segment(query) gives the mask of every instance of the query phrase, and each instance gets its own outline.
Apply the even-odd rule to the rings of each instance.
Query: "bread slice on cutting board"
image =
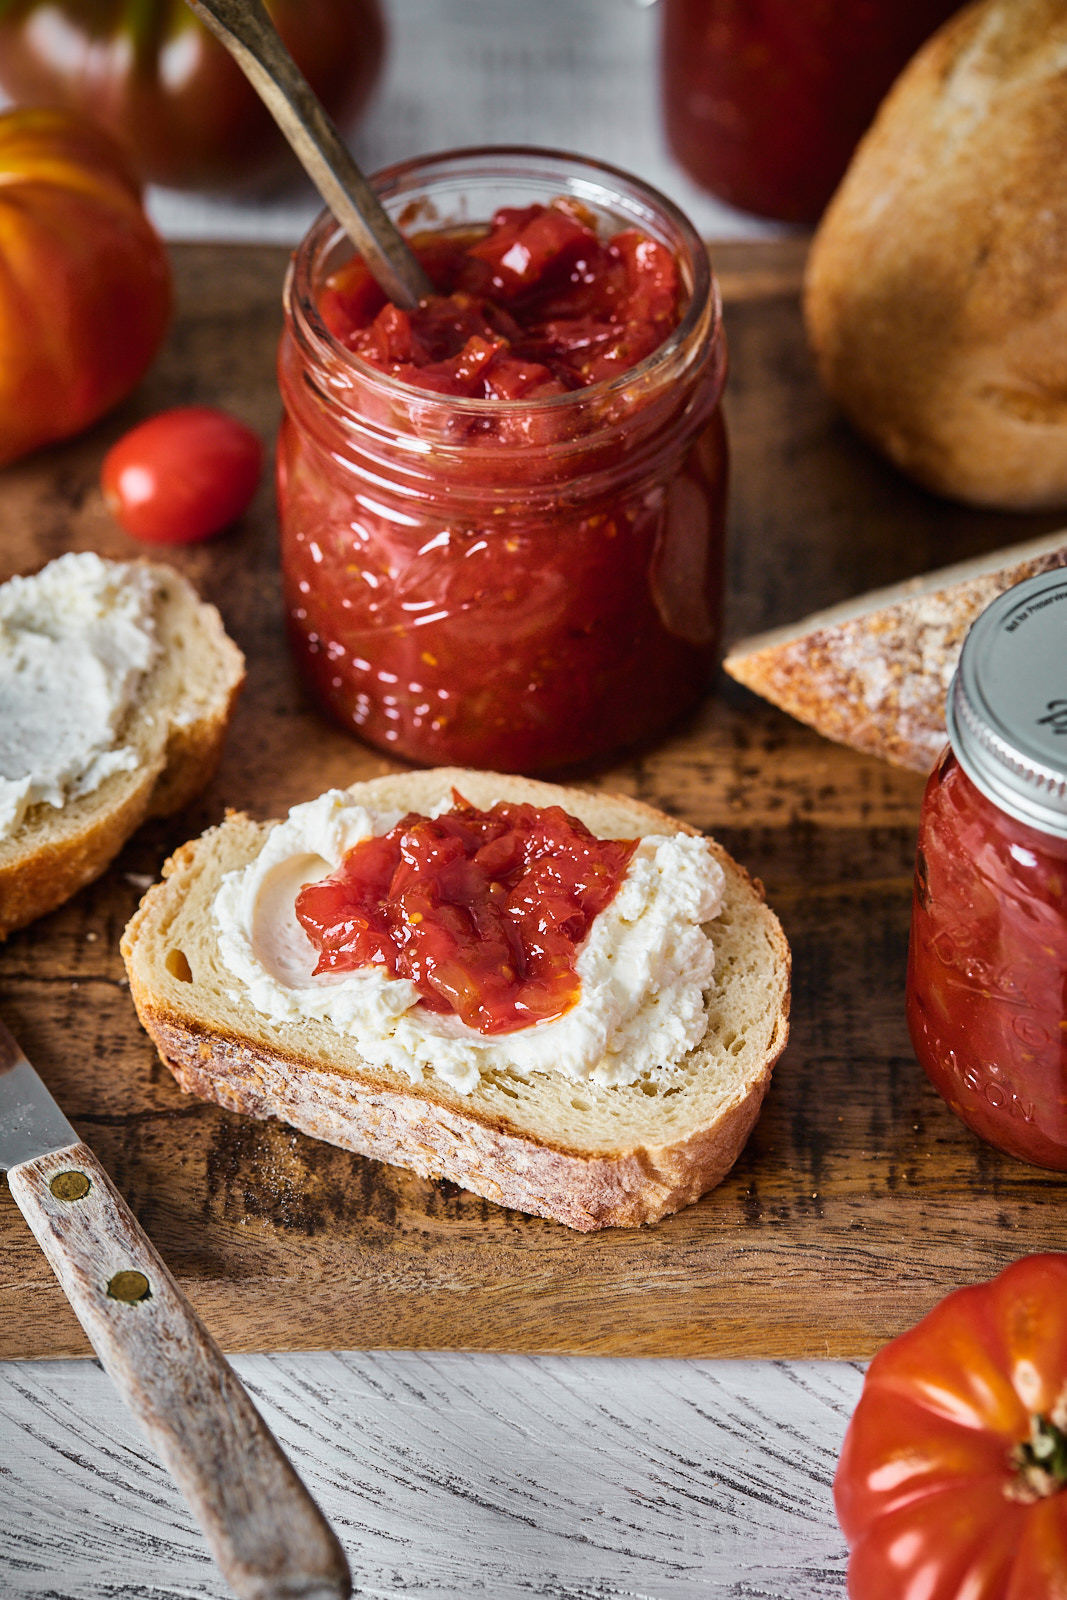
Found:
[[[787,626],[742,640],[731,649],[723,666],[736,680],[828,738],[919,772],[929,771],[945,742],[945,701],[962,645],[970,625],[996,596],[1033,574],[1067,565],[1067,529],[939,570],[891,587],[870,592]]]
[[[225,631],[217,609],[203,602],[183,575],[164,564],[105,562],[121,583],[123,572],[146,569],[153,581],[153,606],[158,652],[139,685],[118,739],[136,756],[128,770],[112,771],[88,792],[68,799],[60,806],[43,801],[30,805],[13,833],[0,838],[0,939],[59,906],[105,870],[143,820],[180,811],[207,782],[217,766],[231,712],[245,675],[244,656]],[[70,663],[72,672],[79,670],[76,656]]]
[[[726,874],[722,911],[704,930],[715,944],[714,979],[704,995],[706,1018],[702,1040],[658,1088],[653,1077],[613,1088],[569,1078],[554,1070],[515,1075],[505,1067],[481,1075],[474,1090],[463,1094],[428,1069],[419,1077],[368,1064],[350,1036],[323,1019],[274,1020],[258,1011],[222,961],[212,907],[223,876],[254,860],[274,825],[231,814],[224,823],[176,852],[130,922],[122,946],[137,1013],[182,1089],[259,1118],[273,1117],[346,1149],[463,1186],[499,1204],[558,1220],[580,1231],[653,1222],[699,1198],[725,1176],[748,1138],[788,1031],[790,956],[779,922],[764,902],[763,889],[712,840],[709,847]],[[637,801],[489,773],[440,769],[394,775],[353,786],[347,793],[372,809],[426,814],[457,790],[477,808],[505,800],[562,806],[601,838],[696,832]]]

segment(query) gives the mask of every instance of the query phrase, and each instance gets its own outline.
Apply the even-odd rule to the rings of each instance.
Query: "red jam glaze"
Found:
[[[942,1097],[974,1132],[1010,1155],[1046,1167],[1067,1171],[1067,841],[1033,829],[1003,813],[981,794],[949,753],[930,777],[920,823],[907,987],[908,1023],[917,1057]]]
[[[455,1013],[464,1023],[486,1035],[505,1033],[563,1015],[579,997],[576,954],[594,919],[613,899],[639,841],[598,840],[579,820],[559,808],[499,802],[488,811],[477,810],[454,792],[454,809],[434,819],[411,813],[386,834],[362,841],[346,857],[337,873],[301,889],[296,902],[297,917],[320,954],[315,973],[352,970],[370,964],[383,964],[392,977],[411,979],[429,1011]]]
[[[665,246],[629,228],[601,242],[592,219],[577,203],[560,199],[548,205],[500,209],[488,229],[416,235],[410,241],[438,292],[409,313],[389,304],[360,259],[354,257],[329,277],[318,302],[323,320],[337,339],[368,363],[393,378],[442,395],[480,399],[529,400],[556,396],[619,376],[649,356],[677,326],[682,304],[676,261]]]
[[[379,509],[368,491],[359,504],[332,486],[325,461],[286,424],[279,451],[283,568],[291,645],[310,688],[341,725],[388,751],[428,765],[461,765],[527,773],[552,771],[610,756],[658,733],[689,710],[708,687],[720,626],[727,448],[721,413],[717,410],[703,436],[680,456],[667,492],[645,478],[623,487],[607,478],[576,507],[561,495],[558,507],[515,499],[497,530],[486,517],[454,508],[452,526],[417,510],[412,527]]]

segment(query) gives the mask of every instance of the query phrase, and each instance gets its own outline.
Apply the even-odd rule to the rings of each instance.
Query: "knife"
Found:
[[[4,1024],[0,1020],[0,1169],[7,1172],[9,1187],[105,1369],[176,1482],[201,1527],[221,1572],[241,1600],[347,1600],[351,1593],[350,1569],[338,1540],[227,1361],[89,1147],[82,1142]]]

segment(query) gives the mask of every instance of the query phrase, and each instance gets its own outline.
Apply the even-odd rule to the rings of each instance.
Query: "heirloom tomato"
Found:
[[[852,1600],[1067,1600],[1067,1254],[1022,1257],[992,1281],[951,1293],[918,1325],[886,1346],[870,1364],[861,1397],[845,1438],[834,1486],[837,1516],[851,1548],[847,1587]]]
[[[125,396],[143,375],[165,335],[171,308],[171,273],[165,249],[141,208],[138,186],[119,147],[103,129],[67,111],[23,109],[0,115],[0,466],[41,445],[68,437],[90,424]]]
[[[0,0],[0,84],[17,102],[61,104],[90,114],[124,142],[143,180],[179,188],[225,188],[296,164],[272,117],[222,44],[198,20],[181,0]],[[381,66],[384,32],[379,0],[267,0],[267,7],[284,42],[331,115],[342,121],[357,115],[370,95]]]
[[[251,503],[261,472],[263,453],[260,437],[235,417],[209,406],[186,406],[159,413],[132,429],[109,450],[102,465],[101,481],[105,500],[113,516],[129,534],[148,543],[181,544],[208,538],[240,517]]]

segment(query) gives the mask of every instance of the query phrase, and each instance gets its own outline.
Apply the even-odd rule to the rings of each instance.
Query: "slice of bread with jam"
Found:
[[[720,914],[703,926],[714,947],[714,977],[704,993],[704,1036],[669,1073],[657,1079],[654,1063],[635,1063],[636,1081],[607,1087],[553,1070],[509,1071],[506,1032],[498,1064],[465,1094],[429,1069],[411,1074],[368,1062],[349,1033],[318,1016],[274,1018],[259,1011],[223,959],[213,905],[224,877],[255,861],[275,825],[236,814],[177,852],[128,925],[122,946],[138,1016],[182,1088],[237,1112],[279,1120],[351,1151],[456,1183],[501,1205],[555,1219],[581,1231],[653,1222],[697,1199],[727,1175],[751,1131],[788,1030],[790,954],[782,929],[757,883],[713,840],[707,845],[726,877]],[[561,807],[600,838],[629,839],[696,832],[635,800],[483,772],[438,769],[393,775],[353,786],[345,793],[375,813],[435,813],[457,791],[476,808],[504,801]]]

